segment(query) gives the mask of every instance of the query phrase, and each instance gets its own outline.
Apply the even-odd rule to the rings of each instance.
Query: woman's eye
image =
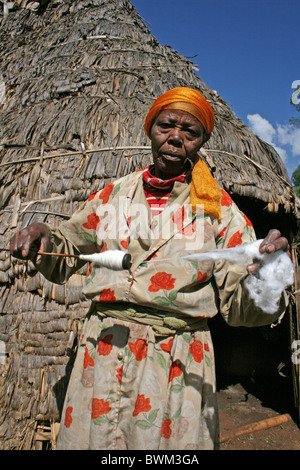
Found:
[[[166,129],[167,129],[171,127],[171,124],[169,123],[161,123],[159,124],[161,128]]]
[[[197,132],[192,129],[187,129],[186,131],[188,135],[193,136],[191,137],[195,137],[197,136]]]

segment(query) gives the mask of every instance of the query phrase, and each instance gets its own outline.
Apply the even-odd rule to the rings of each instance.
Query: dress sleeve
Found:
[[[99,217],[97,214],[97,210],[99,198],[93,198],[89,200],[67,221],[63,223],[56,229],[51,229],[52,252],[57,253],[63,253],[72,255],[85,254],[89,254],[100,251],[103,242],[99,238],[99,232],[97,228],[99,221]],[[49,256],[45,255],[37,268],[49,281],[59,284],[65,283],[69,278],[73,274],[82,267],[85,263],[77,258],[54,256]]]
[[[288,303],[286,292],[282,295],[277,312],[273,314],[266,313],[256,306],[254,302],[249,296],[248,291],[244,283],[245,279],[249,276],[247,269],[249,263],[239,264],[223,260],[219,260],[215,263],[214,272],[214,278],[219,304],[219,311],[227,323],[232,326],[256,327],[270,324],[276,321],[284,312]],[[253,242],[256,238],[254,228],[249,220],[237,207],[232,201],[230,205],[224,212],[224,217],[218,231],[216,241],[218,248],[229,248],[246,243]]]

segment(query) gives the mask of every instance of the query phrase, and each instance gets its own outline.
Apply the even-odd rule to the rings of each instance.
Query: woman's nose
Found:
[[[169,134],[168,141],[174,145],[178,146],[182,145],[182,133],[180,129],[176,127],[175,127],[171,129]]]

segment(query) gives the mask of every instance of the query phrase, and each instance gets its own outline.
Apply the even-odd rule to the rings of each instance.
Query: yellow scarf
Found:
[[[193,211],[196,211],[196,205],[204,205],[204,212],[213,217],[215,217],[219,220],[221,220],[221,208],[220,201],[222,194],[220,188],[211,174],[206,164],[203,159],[199,158],[196,162],[194,167],[192,171],[192,177],[190,197],[190,203],[193,207]]]

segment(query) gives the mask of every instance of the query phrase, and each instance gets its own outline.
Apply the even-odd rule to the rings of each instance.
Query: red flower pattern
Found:
[[[237,246],[242,244],[242,233],[239,231],[237,231],[234,235],[230,236],[232,237],[230,238],[227,246],[230,248]]]
[[[114,188],[114,184],[112,183],[111,183],[108,185],[103,189],[101,191],[99,194],[99,199],[102,199],[104,205],[105,204],[107,203],[112,192]]]
[[[121,245],[124,249],[128,249],[128,240],[122,240],[120,243]]]
[[[93,268],[91,263],[90,262],[89,266],[86,276],[87,277],[89,277],[91,273]]]
[[[103,339],[99,341],[97,350],[98,350],[99,355],[105,356],[109,355],[113,347],[113,346],[111,343],[113,336],[113,334],[107,334]]]
[[[246,226],[253,227],[253,225],[249,218],[244,214],[243,213],[244,217],[244,218],[246,222]]]
[[[68,428],[72,423],[72,418],[71,414],[73,410],[73,407],[69,406],[68,406],[66,410],[65,417],[64,425]]]
[[[145,396],[143,393],[142,395],[138,395],[137,399],[135,403],[135,408],[133,412],[133,416],[137,416],[140,412],[147,412],[151,410],[150,399],[151,398],[145,398]]]
[[[82,224],[84,228],[89,229],[96,230],[98,224],[100,220],[97,214],[93,213],[87,216],[88,221],[86,223]]]
[[[108,414],[111,409],[111,407],[109,405],[109,401],[105,401],[102,399],[100,399],[94,398],[92,402],[92,419],[96,419],[100,416],[104,414]]]
[[[107,251],[107,243],[105,242],[102,247],[100,251],[100,253],[105,252],[103,251]]]
[[[116,299],[114,291],[109,288],[108,289],[104,289],[100,292],[99,301],[106,302],[116,301]]]
[[[191,343],[189,349],[191,353],[193,358],[196,362],[201,363],[203,359],[203,345],[201,341],[199,340],[195,340],[195,341]]]
[[[227,228],[228,227],[224,227],[221,231],[217,236],[217,238],[222,238],[224,235]]]
[[[171,436],[172,432],[171,427],[170,428],[172,422],[171,419],[165,419],[162,424],[161,437],[166,438],[164,439],[169,439]]]
[[[200,271],[198,271],[197,276],[197,283],[201,283],[206,281],[207,277],[207,272],[203,273]]]
[[[116,369],[116,377],[117,379],[119,384],[121,385],[123,370],[123,364],[120,368]]]
[[[175,360],[177,361],[172,362],[170,369],[169,376],[169,382],[170,382],[175,378],[181,376],[182,373],[181,364],[179,360]]]
[[[94,362],[93,358],[89,355],[88,349],[86,346],[84,356],[84,361],[83,366],[85,370],[88,366],[94,367]]]
[[[88,201],[90,201],[94,199],[98,191],[96,191],[90,195],[88,199]]]
[[[160,290],[161,289],[170,290],[174,288],[175,278],[172,278],[172,275],[165,272],[159,272],[152,276],[151,279],[151,285],[147,289],[151,292],[156,292]]]
[[[229,195],[229,194],[222,189],[221,191],[222,193],[222,197],[220,202],[222,206],[224,206],[229,207],[233,202],[232,198]]]
[[[168,342],[169,343],[161,343],[160,345],[162,350],[168,353],[170,353],[173,345],[174,338],[170,338]]]
[[[146,340],[141,339],[137,339],[134,343],[130,342],[128,344],[130,350],[134,355],[137,361],[141,361],[142,359],[146,358],[147,350],[147,344]]]

